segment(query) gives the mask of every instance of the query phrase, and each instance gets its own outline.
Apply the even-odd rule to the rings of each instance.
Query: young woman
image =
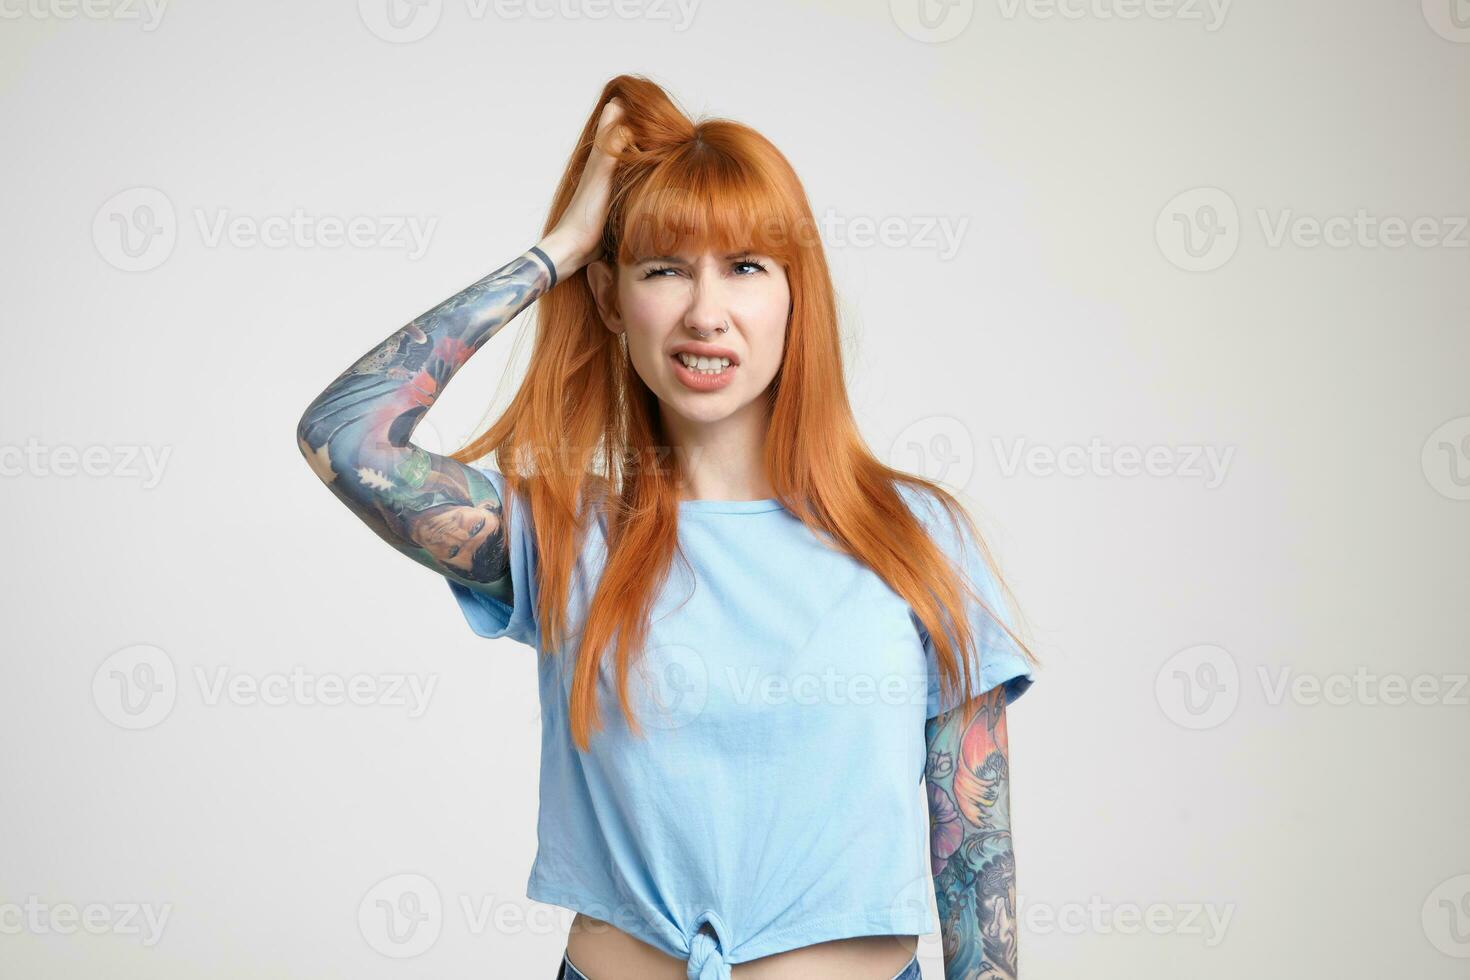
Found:
[[[336,496],[392,546],[443,575],[473,631],[537,649],[543,724],[538,848],[527,896],[576,911],[558,976],[576,980],[917,980],[916,938],[935,929],[926,891],[933,881],[948,979],[1016,977],[1017,953],[1005,707],[1031,685],[1031,656],[1008,622],[1002,584],[968,515],[938,484],[884,466],[864,445],[847,401],[832,286],[805,193],[785,157],[755,131],[727,120],[690,121],[652,81],[625,75],[609,81],[566,169],[539,243],[398,330],[342,373],[304,412],[297,435],[301,452]],[[506,412],[481,437],[450,457],[429,453],[410,441],[417,424],[461,365],[516,315],[539,299],[537,332],[527,376]]]

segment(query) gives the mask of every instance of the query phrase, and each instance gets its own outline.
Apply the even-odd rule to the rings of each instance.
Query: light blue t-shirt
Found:
[[[542,728],[538,849],[528,880],[527,897],[604,920],[687,963],[689,980],[727,980],[731,965],[818,942],[864,935],[923,935],[933,932],[927,803],[919,786],[926,762],[925,720],[954,706],[957,696],[941,696],[933,646],[908,604],[873,572],[827,545],[774,500],[680,502],[679,541],[690,568],[675,559],[655,605],[645,649],[630,671],[629,692],[644,737],[633,738],[617,704],[610,648],[598,682],[603,723],[585,754],[573,747],[568,716],[571,656],[538,657]],[[511,607],[447,579],[473,631],[486,638],[508,637],[538,649],[535,540],[523,495],[510,507],[509,550],[515,601]],[[1030,667],[1007,636],[974,607],[969,618],[980,656],[971,662],[976,695],[1004,682],[1009,704],[1033,683]],[[584,540],[568,600],[573,633],[583,621],[606,555],[605,529],[595,520]],[[956,555],[956,533],[939,502],[899,486],[943,550]],[[991,608],[1001,609],[995,584],[968,537],[962,546],[963,566]],[[479,467],[504,497],[505,478],[492,468]]]

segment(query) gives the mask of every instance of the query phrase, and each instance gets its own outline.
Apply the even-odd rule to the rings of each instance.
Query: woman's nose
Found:
[[[707,334],[727,327],[730,319],[729,313],[724,303],[720,287],[715,285],[697,285],[691,297],[691,302],[684,319],[685,326],[697,332]]]

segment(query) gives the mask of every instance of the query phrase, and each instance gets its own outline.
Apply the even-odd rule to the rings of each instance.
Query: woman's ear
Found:
[[[615,268],[601,258],[588,263],[586,269],[588,283],[601,318],[608,330],[619,334],[623,332],[622,320],[618,309],[616,273]]]

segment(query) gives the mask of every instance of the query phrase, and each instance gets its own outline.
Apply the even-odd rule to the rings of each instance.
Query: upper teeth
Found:
[[[688,368],[692,370],[708,371],[718,373],[731,363],[728,357],[717,357],[713,358],[693,355],[686,352],[679,352],[678,356],[683,364]]]

